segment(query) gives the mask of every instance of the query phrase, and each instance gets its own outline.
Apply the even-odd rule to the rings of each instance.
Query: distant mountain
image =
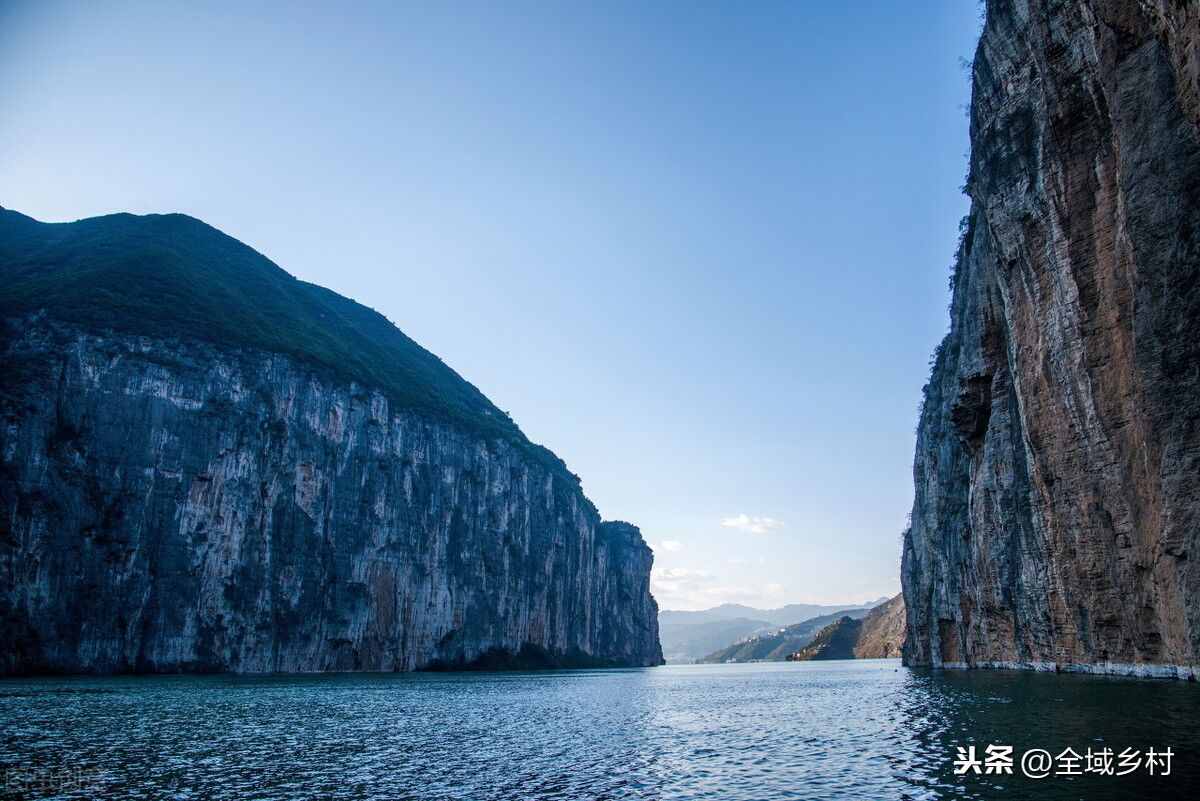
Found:
[[[903,595],[899,594],[888,601],[873,608],[864,619],[858,639],[854,647],[854,658],[892,658],[899,657],[906,637],[906,610]]]
[[[761,635],[734,644],[707,655],[697,661],[708,663],[766,661],[784,661],[787,656],[808,646],[822,629],[842,617],[861,619],[870,612],[870,608],[845,609],[788,626],[779,631]]]
[[[842,605],[790,604],[776,609],[761,609],[738,604],[723,604],[706,610],[692,611],[665,610],[659,613],[660,635],[666,661],[672,663],[685,663],[694,662],[734,644],[755,637],[775,634],[781,628],[852,609],[865,609],[887,602],[887,597],[858,604]]]
[[[660,623],[659,632],[665,660],[669,663],[689,663],[735,642],[772,629],[768,621],[745,618],[736,618],[729,620],[718,620],[696,623]]]
[[[789,654],[785,657],[788,661],[829,660],[854,658],[854,650],[863,626],[863,621],[854,619],[849,616],[844,616],[821,629],[808,645],[796,652]]]
[[[823,605],[815,604],[790,604],[779,608],[769,609],[761,609],[738,604],[727,603],[706,610],[690,611],[664,610],[659,613],[660,624],[691,624],[744,619],[765,621],[768,626],[786,626],[849,608],[870,608],[888,601],[887,596],[871,601],[865,601],[860,604]]]
[[[668,609],[659,613],[659,631],[662,644],[662,653],[668,663],[695,662],[703,657],[749,638],[776,633],[780,628],[850,609],[869,608],[887,601],[887,597],[880,600],[836,606],[813,603],[791,603],[777,609],[758,609],[738,603],[723,603],[718,607],[690,612]]]
[[[902,594],[870,609],[865,615],[858,613],[826,616],[789,627],[776,635],[757,638],[722,651],[706,661],[741,661],[745,659],[783,659],[797,661],[895,657],[899,655],[905,636],[905,608]],[[796,648],[796,643],[802,643],[808,637],[808,641]]]

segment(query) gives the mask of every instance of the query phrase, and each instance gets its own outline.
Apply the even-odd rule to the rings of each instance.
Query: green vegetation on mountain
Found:
[[[856,620],[848,616],[844,616],[821,629],[808,645],[785,657],[789,661],[851,659],[855,658],[854,651],[863,625],[861,620]]]
[[[436,421],[452,423],[490,439],[505,440],[576,481],[552,452],[529,442],[509,416],[494,406],[479,390],[373,310],[319,286],[298,280],[255,250],[196,219],[180,214],[138,216],[118,214],[65,223],[44,223],[0,207],[0,317],[40,314],[100,334],[110,331],[171,340],[200,340],[223,348],[268,351],[291,357],[320,375],[382,391],[396,407],[417,411]]]
[[[895,658],[900,656],[906,636],[906,610],[903,595],[899,594],[884,603],[874,607],[863,619],[857,642],[854,647],[854,657],[860,659]]]
[[[710,654],[698,661],[705,663],[768,661],[783,661],[791,654],[810,644],[823,627],[845,616],[857,619],[867,615],[869,608],[843,610],[828,615],[824,615],[782,628],[772,633],[764,634],[742,641]]]
[[[848,605],[790,604],[776,608],[757,608],[739,604],[727,603],[703,610],[660,610],[659,615],[659,627],[664,656],[668,663],[690,663],[699,661],[734,644],[741,643],[753,637],[774,634],[781,628],[833,613],[844,614],[847,609],[870,608],[887,601],[887,597],[872,601]]]

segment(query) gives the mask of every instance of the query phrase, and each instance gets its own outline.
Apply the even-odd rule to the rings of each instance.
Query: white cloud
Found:
[[[705,570],[686,568],[666,568],[654,567],[651,572],[651,582],[662,585],[688,582],[692,583],[701,582],[706,582],[712,578],[712,574]]]
[[[736,516],[723,518],[721,522],[721,527],[732,528],[748,533],[761,534],[783,527],[783,521],[765,516],[750,516],[743,513]]]
[[[654,551],[670,552],[674,553],[683,550],[683,543],[677,540],[665,540],[655,543],[651,543],[651,546]]]
[[[651,586],[656,594],[660,593],[667,596],[684,595],[695,592],[697,588],[711,582],[713,577],[708,571],[685,568],[666,568],[654,567],[651,572]]]
[[[782,585],[774,583],[757,586],[749,586],[723,583],[717,576],[707,570],[687,568],[653,568],[651,575],[651,589],[661,609],[703,609],[731,602],[759,606],[778,605],[786,590]]]

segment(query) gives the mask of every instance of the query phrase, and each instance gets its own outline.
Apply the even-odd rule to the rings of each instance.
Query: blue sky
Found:
[[[979,26],[977,4],[963,0],[919,2],[367,4],[350,11],[259,4],[0,2],[0,204],[49,221],[116,212],[188,212],[250,244],[293,273],[376,308],[510,412],[528,435],[563,456],[606,518],[637,522],[656,551],[655,593],[664,608],[700,608],[720,603],[850,602],[898,592],[899,535],[911,503],[913,427],[929,354],[947,327],[947,278],[965,198],[958,192],[966,169],[968,80],[960,60],[971,57]]]

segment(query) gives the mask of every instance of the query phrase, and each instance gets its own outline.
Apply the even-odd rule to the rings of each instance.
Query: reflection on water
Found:
[[[888,659],[852,662],[698,666],[579,672],[0,680],[0,790],[5,797],[241,799],[245,798],[558,799],[849,799],[944,798],[1073,799],[1190,797],[1200,783],[1200,688],[1191,684],[1008,672],[913,672]],[[990,743],[1058,752],[1100,747],[1174,749],[1171,777],[1052,776],[1038,782],[1009,776],[953,776],[955,747]]]

